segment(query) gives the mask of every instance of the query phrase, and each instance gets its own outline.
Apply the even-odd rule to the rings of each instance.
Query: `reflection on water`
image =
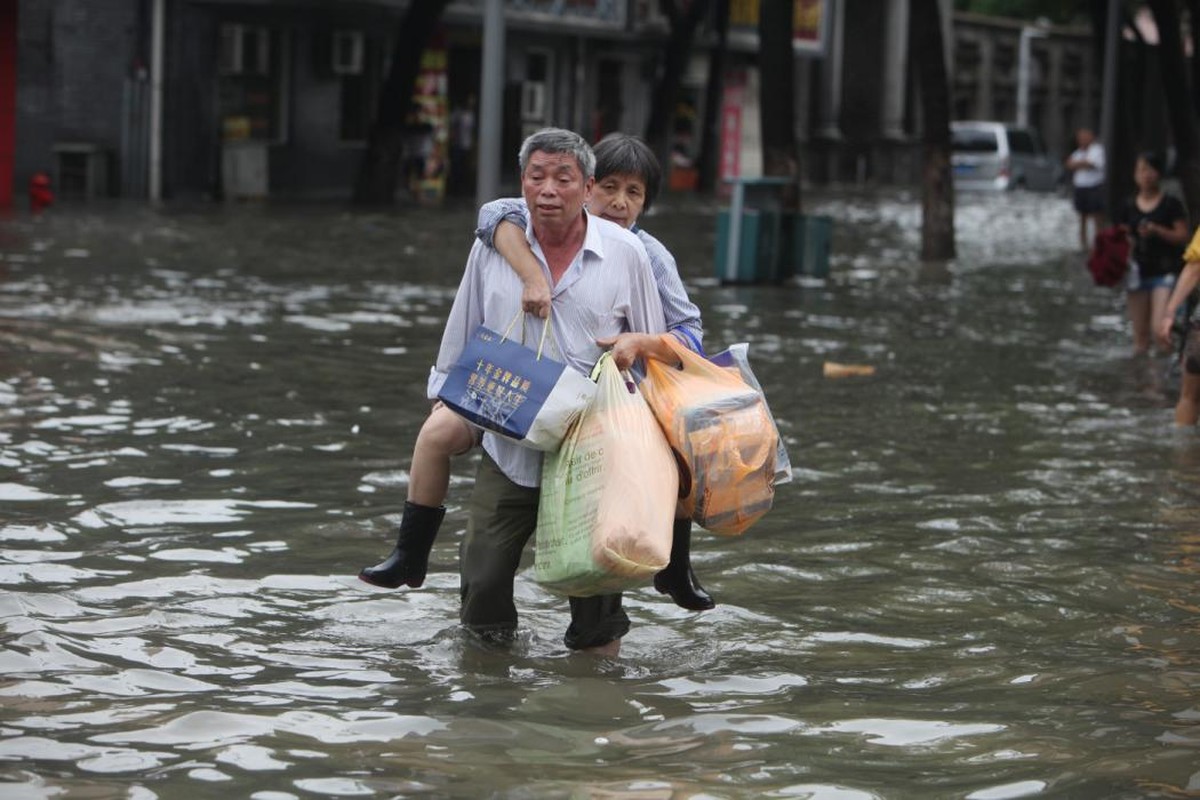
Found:
[[[1092,287],[1063,233],[1075,224],[1063,198],[962,197],[959,260],[944,266],[916,261],[919,211],[912,197],[831,197],[813,203],[837,220],[833,277],[781,287],[723,287],[712,278],[712,209],[664,209],[645,224],[675,251],[714,346],[747,340],[798,471],[770,514],[742,539],[696,536],[694,562],[720,606],[697,616],[648,589],[629,595],[634,626],[617,661],[571,656],[561,644],[566,605],[519,575],[520,638],[508,653],[483,648],[458,632],[456,563],[475,460],[456,461],[446,522],[423,590],[376,591],[353,576],[384,553],[404,499],[410,444],[425,411],[424,382],[470,241],[470,212],[351,215],[325,209],[67,213],[10,225],[3,244],[0,313],[0,792],[6,797],[312,797],[387,796],[656,798],[757,796],[863,800],[878,798],[1177,797],[1200,791],[1200,716],[1192,689],[1200,678],[1197,578],[1200,438],[1170,426],[1175,376],[1163,361],[1131,361],[1120,296]],[[871,379],[823,380],[824,360],[876,365]]]

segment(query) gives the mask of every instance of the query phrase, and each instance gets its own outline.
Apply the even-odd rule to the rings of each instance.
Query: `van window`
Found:
[[[1008,134],[1010,150],[1015,153],[1033,155],[1038,154],[1039,149],[1035,140],[1029,131],[1018,129],[1009,129]]]
[[[987,130],[961,129],[952,130],[952,148],[954,152],[977,153],[994,153],[998,151],[998,142],[995,133]]]

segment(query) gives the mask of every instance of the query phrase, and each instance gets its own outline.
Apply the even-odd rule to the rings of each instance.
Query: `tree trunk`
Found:
[[[954,193],[951,162],[950,111],[950,96],[939,5],[938,0],[910,0],[910,50],[913,54],[920,91],[924,131],[922,177],[922,258],[929,260],[947,260],[955,257],[954,212]]]
[[[1177,154],[1176,166],[1192,225],[1200,221],[1200,146],[1187,66],[1183,49],[1180,17],[1174,0],[1148,0],[1159,32],[1159,51],[1165,103]]]
[[[719,171],[719,155],[721,148],[721,131],[720,124],[727,50],[727,41],[730,0],[716,0],[714,12],[716,43],[710,57],[705,97],[701,147],[698,155],[699,187],[703,192],[713,192],[716,188]]]
[[[673,0],[660,0],[660,8],[669,21],[669,37],[664,53],[660,75],[652,93],[651,112],[647,124],[645,139],[662,164],[664,172],[670,169],[672,127],[682,79],[692,47],[694,35],[700,21],[711,7],[711,0],[683,0],[686,4],[686,11],[681,11],[680,4]]]
[[[406,122],[422,57],[449,0],[413,0],[396,28],[392,50],[391,66],[379,94],[375,118],[368,136],[367,147],[362,157],[354,185],[353,200],[356,205],[390,205],[394,200],[404,143]]]
[[[785,211],[796,211],[799,207],[798,159],[795,132],[794,97],[793,4],[782,2],[764,2],[759,4],[759,24],[760,120],[762,136],[764,176],[789,178],[790,183],[784,188],[783,202]]]

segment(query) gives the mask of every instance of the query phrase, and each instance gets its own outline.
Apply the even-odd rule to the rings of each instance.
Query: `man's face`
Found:
[[[594,181],[591,177],[585,180],[576,158],[572,154],[535,151],[529,155],[522,178],[522,190],[535,228],[545,226],[555,227],[569,225],[580,216],[585,205],[590,199]]]
[[[1087,148],[1094,140],[1094,135],[1092,131],[1088,129],[1082,129],[1077,132],[1077,145],[1081,148]]]
[[[620,173],[613,173],[605,176],[597,182],[593,190],[590,211],[594,214],[616,223],[626,228],[631,228],[636,222],[645,205],[646,197],[646,188],[643,180],[635,175]]]

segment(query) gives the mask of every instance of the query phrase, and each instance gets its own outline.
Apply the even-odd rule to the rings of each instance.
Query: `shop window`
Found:
[[[549,83],[551,68],[551,57],[549,51],[531,50],[526,53],[524,80],[521,87],[520,107],[523,129],[527,135],[545,124],[548,118],[549,99]]]
[[[219,62],[219,105],[224,141],[249,141],[265,143],[279,143],[286,140],[289,42],[283,31],[266,27],[228,23],[221,26]]]
[[[340,84],[339,103],[339,140],[345,143],[364,143],[368,137],[376,94],[379,87],[378,48],[362,31],[339,31],[334,33],[331,65],[333,73],[339,77]]]

